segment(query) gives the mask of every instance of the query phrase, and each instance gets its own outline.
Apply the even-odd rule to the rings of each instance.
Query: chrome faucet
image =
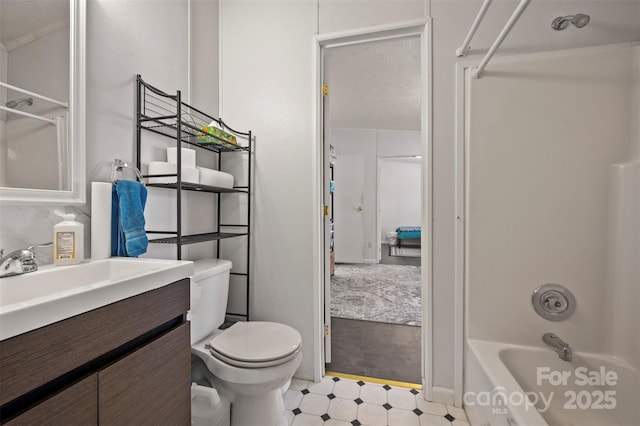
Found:
[[[23,274],[36,271],[38,267],[35,259],[36,257],[34,249],[37,247],[46,247],[51,245],[54,243],[46,243],[46,244],[30,246],[26,249],[21,249],[13,251],[6,256],[4,256],[4,250],[0,250],[0,278]]]
[[[564,361],[571,362],[573,353],[571,347],[556,335],[548,332],[543,335],[543,339],[544,343],[551,347],[554,351],[558,353],[559,357]]]

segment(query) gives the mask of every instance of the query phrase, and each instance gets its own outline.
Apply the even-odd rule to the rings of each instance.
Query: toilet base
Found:
[[[294,357],[278,365],[260,368],[243,368],[230,365],[213,356],[206,346],[211,339],[206,338],[192,345],[192,354],[200,360],[195,364],[204,366],[199,370],[209,383],[224,397],[231,401],[231,426],[286,426],[288,422],[286,417],[283,394],[283,388],[290,380],[302,361],[302,352],[298,350]]]
[[[288,422],[286,418],[283,396],[279,388],[265,394],[257,395],[236,395],[231,405],[231,426],[287,426]]]

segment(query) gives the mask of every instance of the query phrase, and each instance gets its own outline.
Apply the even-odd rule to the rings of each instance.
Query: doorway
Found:
[[[409,45],[414,47],[416,87],[405,99],[412,97],[415,114],[407,113],[401,105],[394,106],[393,92],[401,92],[407,81],[400,79],[392,84],[364,82],[369,89],[358,96],[348,96],[351,101],[364,97],[368,104],[359,108],[351,106],[350,114],[344,114],[343,102],[332,97],[340,87],[329,83],[328,95],[323,97],[324,111],[323,129],[319,129],[324,152],[325,209],[324,233],[325,237],[324,253],[325,275],[324,299],[325,367],[335,372],[336,358],[343,345],[335,318],[331,318],[332,302],[336,300],[331,297],[331,259],[335,257],[335,272],[345,265],[355,271],[356,278],[360,273],[357,268],[384,266],[401,267],[407,265],[424,264],[417,273],[418,305],[418,317],[411,325],[394,323],[387,318],[357,319],[339,318],[337,322],[358,321],[378,326],[378,330],[368,333],[358,324],[340,325],[353,329],[365,346],[392,347],[394,339],[405,342],[412,341],[413,369],[412,378],[389,376],[385,377],[360,371],[337,371],[342,373],[361,374],[381,378],[425,384],[425,394],[429,392],[430,362],[430,323],[426,321],[423,328],[419,327],[422,318],[428,319],[430,311],[430,219],[430,161],[427,90],[425,26],[403,28],[403,35],[395,28],[385,37],[375,33],[368,39],[361,34],[357,43],[342,43],[346,40],[319,40],[319,52],[323,82],[334,80],[331,56],[340,50],[357,49],[371,50],[380,49],[381,45],[392,46],[402,55],[412,55]],[[381,206],[381,169],[393,162],[400,163],[404,161],[418,166],[418,188],[412,195],[418,206],[417,223],[397,223],[396,228],[403,225],[422,226],[425,231],[417,241],[419,256],[404,262],[397,252],[390,256],[390,243],[395,246],[396,241],[382,224],[387,209]],[[364,366],[397,364],[398,350],[393,350],[396,362],[391,362],[374,349],[371,357],[355,363]],[[378,66],[390,68],[392,77],[403,74],[392,54],[379,55]],[[362,61],[362,55],[352,52],[338,62],[350,68],[348,61]],[[412,328],[414,338],[406,337],[399,331],[400,327]],[[355,353],[362,354],[357,347],[346,348],[353,362]],[[414,123],[412,127],[390,123],[408,119]],[[335,144],[335,156],[333,162],[329,154],[329,146]],[[367,334],[377,336],[378,341],[366,341]],[[413,151],[408,141],[412,135],[415,142]],[[389,180],[383,179],[382,186],[390,186]],[[382,301],[389,300],[388,294],[382,294]],[[367,80],[361,71],[357,79]],[[381,100],[382,107],[374,105]],[[346,338],[352,344],[354,339]]]

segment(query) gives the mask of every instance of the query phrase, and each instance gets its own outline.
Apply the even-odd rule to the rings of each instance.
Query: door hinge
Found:
[[[324,327],[324,335],[325,337],[329,337],[330,332],[329,331],[329,325],[325,324]]]
[[[329,206],[325,205],[323,209],[324,216],[328,216],[329,214]]]
[[[327,96],[329,93],[329,88],[327,84],[323,84],[322,90],[323,96]]]

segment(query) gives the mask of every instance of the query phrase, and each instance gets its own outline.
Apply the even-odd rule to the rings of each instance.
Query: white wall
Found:
[[[372,2],[342,0],[344,1],[319,0],[319,33],[329,33],[392,23],[421,19],[429,15],[430,1],[418,0],[384,0]]]
[[[377,154],[379,158],[398,157],[412,157],[421,155],[421,134],[419,130],[389,130],[381,129],[377,131]]]
[[[190,74],[191,80],[191,87],[190,102],[214,117],[218,117],[219,101],[219,0],[191,0],[191,64]]]
[[[607,278],[607,257],[609,201],[609,166],[629,159],[632,122],[629,106],[631,102],[632,62],[628,46],[529,56],[491,64],[496,76],[489,75],[470,82],[467,146],[467,221],[467,337],[538,346],[543,332],[556,332],[578,352],[609,352],[605,344],[607,332],[603,301],[612,287]],[[531,294],[539,286],[546,283],[562,284],[573,292],[577,300],[577,309],[571,318],[561,322],[550,322],[538,316],[531,306]]]
[[[406,131],[380,130],[378,134],[378,156],[381,160],[380,194],[381,234],[381,241],[386,242],[386,234],[395,230],[398,226],[411,225],[420,226],[422,210],[420,197],[422,184],[421,179],[421,169],[419,160],[415,156],[421,155],[420,131]]]
[[[420,191],[420,164],[416,162],[399,161],[397,157],[406,157],[413,160],[413,156],[420,155],[420,131],[409,130],[359,129],[333,128],[330,133],[330,142],[336,149],[337,161],[336,167],[340,167],[340,155],[361,155],[365,164],[364,174],[363,208],[364,220],[363,257],[365,261],[377,262],[378,221],[375,213],[380,207],[381,211],[382,240],[386,240],[386,232],[395,230],[399,225],[421,225]],[[393,165],[388,165],[386,170],[389,174],[378,179],[378,158],[397,158]],[[351,182],[336,182],[336,192]],[[336,261],[340,263],[340,249],[336,247]],[[342,206],[336,203],[334,209],[348,209],[350,206]],[[336,222],[336,232],[339,232],[340,224]],[[336,245],[339,241],[339,235],[336,235]],[[380,182],[380,193],[377,187]],[[382,198],[378,201],[379,192]]]
[[[387,243],[387,232],[395,232],[398,226],[421,226],[421,167],[419,159],[409,158],[388,158],[380,161],[380,175],[379,184],[380,204],[381,242]]]
[[[190,0],[190,52],[191,64],[190,68],[189,103],[202,111],[215,118],[219,117],[219,17],[219,2],[215,0]],[[217,206],[213,194],[201,194],[193,192],[189,192],[186,198],[186,214],[183,220],[183,224],[189,233],[200,233],[211,232],[215,227],[217,216]],[[215,243],[202,243],[183,247],[183,258],[194,259],[201,259],[216,256]],[[197,165],[210,168],[216,168],[217,157],[214,153],[203,150],[197,150]]]
[[[313,280],[313,256],[314,250],[312,225],[313,211],[312,152],[311,49],[316,20],[314,2],[266,1],[222,1],[220,18],[222,43],[221,61],[221,117],[234,128],[255,131],[255,176],[253,258],[253,270],[251,312],[253,319],[278,321],[295,327],[303,336],[303,359],[298,376],[313,378],[315,368],[319,365],[320,345],[314,338],[320,330],[314,330],[314,310],[319,319],[319,307],[314,307]]]
[[[90,2],[88,9],[88,56],[87,75],[88,79],[87,98],[87,181],[110,181],[111,162],[117,157],[135,165],[135,76],[140,73],[145,81],[169,93],[181,90],[186,94],[188,65],[187,0],[167,0],[162,2],[162,7],[155,7],[152,3],[143,1],[105,1]],[[147,221],[147,229],[173,229],[175,225],[174,195],[169,190],[149,189],[145,217]],[[171,139],[156,137],[145,131],[143,138],[143,173],[147,172],[144,167],[149,160],[162,160],[154,155],[158,150],[174,143]],[[145,257],[173,257],[176,253],[174,247],[151,244]]]
[[[267,137],[269,142],[259,142],[257,149],[261,184],[256,197],[256,220],[268,227],[284,228],[297,223],[307,236],[312,213],[308,210],[310,183],[308,172],[313,166],[308,145],[311,135],[311,106],[311,39],[316,21],[323,33],[425,18],[430,14],[433,18],[434,84],[434,167],[433,171],[434,199],[434,290],[434,385],[451,388],[453,384],[454,324],[454,276],[455,183],[454,135],[455,103],[454,52],[465,36],[480,6],[478,1],[451,1],[445,0],[360,2],[319,0],[317,22],[313,3],[285,7],[282,2],[223,2],[222,101],[224,115],[255,129],[260,126],[259,138]],[[500,50],[499,55],[523,51],[543,51],[640,39],[640,3],[636,1],[602,1],[533,2],[519,24],[511,33]],[[279,318],[301,329],[306,342],[313,337],[312,294],[307,284],[315,272],[308,266],[313,248],[309,238],[289,236],[275,250],[262,252],[255,268],[270,283],[264,290],[283,295],[283,301],[271,296],[260,299],[259,315],[273,319]],[[479,61],[515,7],[515,2],[495,2],[473,42],[472,60]],[[552,17],[576,12],[578,8],[592,15],[592,23],[581,30],[554,32],[549,28]],[[257,225],[256,242],[267,236],[273,241],[283,241],[274,230],[263,230]],[[311,367],[313,353],[306,351],[302,371],[309,372]],[[287,184],[287,194],[273,194],[273,183]],[[282,313],[281,306],[295,305],[292,312]],[[258,12],[264,13],[270,22],[255,17]],[[295,183],[284,180],[297,171]],[[239,98],[256,100],[244,105]]]
[[[186,89],[188,57],[187,52],[187,0],[167,0],[160,2],[114,0],[94,0],[87,3],[87,166],[88,194],[91,180],[110,181],[110,164],[116,157],[132,163],[135,158],[134,136],[135,132],[135,76],[138,72],[148,81],[167,91]],[[42,242],[51,241],[52,226],[60,220],[53,213],[53,207],[9,206],[2,204],[0,211],[2,219],[0,237],[0,246],[11,250]],[[66,208],[78,212],[78,220],[85,224],[85,247],[89,256],[90,239],[90,194],[84,207]],[[154,197],[150,194],[146,214],[147,220],[153,222],[154,214],[168,210],[163,202],[154,208]],[[39,263],[52,263],[50,249],[44,249],[39,252]]]

